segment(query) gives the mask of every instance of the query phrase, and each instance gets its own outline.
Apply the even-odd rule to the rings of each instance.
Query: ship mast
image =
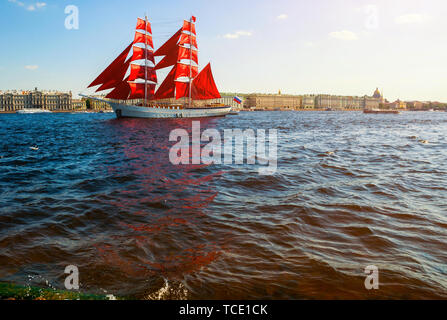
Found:
[[[190,19],[190,48],[189,52],[190,54],[189,61],[190,59],[189,78],[189,108],[193,107],[192,106],[192,99],[191,95],[192,91],[192,34],[192,16]]]
[[[144,65],[145,71],[145,89],[144,102],[144,106],[147,106],[147,57],[147,49],[148,51],[147,44],[147,29],[148,19],[146,14],[145,19],[145,61]]]

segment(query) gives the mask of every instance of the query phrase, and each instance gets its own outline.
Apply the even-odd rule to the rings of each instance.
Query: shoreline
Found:
[[[329,113],[334,112],[363,112],[364,110],[353,109],[349,109],[331,110],[330,111],[321,109],[284,109],[280,110],[268,109],[256,109],[252,110],[248,109],[238,109],[238,111],[243,112],[288,112],[286,111],[295,112],[325,112]],[[59,111],[51,111],[51,113],[61,114],[66,113],[113,113],[113,111],[109,110],[82,111],[72,110],[63,110]],[[447,112],[447,110],[416,110],[402,109],[396,111],[405,112]],[[16,111],[0,111],[0,114],[20,114]],[[383,111],[388,111],[388,109],[384,109]]]

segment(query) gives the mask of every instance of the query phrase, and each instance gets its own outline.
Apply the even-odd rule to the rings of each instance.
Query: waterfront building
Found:
[[[238,104],[238,103],[234,101],[234,97],[238,95],[236,94],[234,95],[221,95],[221,97],[222,98],[218,99],[211,100],[211,103],[227,105],[227,106],[231,106],[235,109],[245,108],[244,107],[245,100],[243,98],[241,104]]]
[[[412,109],[418,110],[422,110],[426,104],[426,103],[418,101],[409,101],[411,102],[407,102],[407,108]]]
[[[383,92],[380,92],[380,91],[377,87],[372,97],[380,100],[380,103],[384,103],[385,101],[384,97],[383,96]]]
[[[12,112],[27,109],[43,109],[52,111],[59,110],[70,110],[72,105],[72,93],[55,92],[45,91],[38,91],[37,88],[33,91],[14,91],[0,92],[0,111]]]
[[[318,95],[316,98],[315,108],[318,109],[348,110],[360,110],[367,109],[378,108],[380,103],[380,99],[368,96],[359,97],[355,96],[342,96],[322,95]]]
[[[353,96],[341,96],[324,94],[316,95],[277,95],[253,94],[247,96],[245,106],[246,108],[268,110],[287,110],[310,109],[324,110],[328,109],[337,110],[362,110],[366,108],[370,109],[379,107],[383,97],[365,96],[361,97]]]
[[[313,109],[315,108],[315,104],[316,96],[312,95],[304,95],[302,96],[301,109]]]
[[[302,102],[302,96],[287,95],[277,94],[251,94],[246,97],[245,106],[247,108],[253,109],[274,110],[291,110],[300,109]]]
[[[86,110],[87,104],[85,99],[73,99],[72,102],[72,109],[75,110]]]
[[[398,99],[394,102],[390,103],[390,107],[393,109],[406,109],[407,107],[407,106],[406,102],[402,101]]]

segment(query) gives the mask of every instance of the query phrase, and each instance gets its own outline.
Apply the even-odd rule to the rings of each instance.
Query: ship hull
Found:
[[[176,106],[164,107],[147,107],[128,105],[116,103],[111,103],[109,102],[113,110],[117,116],[117,118],[147,118],[151,119],[158,118],[191,118],[214,117],[220,117],[228,115],[231,111],[232,107],[230,106],[210,108],[184,108],[182,109]]]

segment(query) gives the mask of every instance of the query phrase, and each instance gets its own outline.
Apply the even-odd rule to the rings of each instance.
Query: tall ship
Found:
[[[184,20],[182,27],[156,51],[154,47],[151,25],[147,18],[143,19],[138,18],[134,39],[128,46],[89,86],[89,88],[99,86],[96,92],[113,89],[102,99],[86,96],[85,97],[102,101],[109,103],[118,117],[145,118],[192,118],[225,116],[231,112],[231,106],[213,104],[195,106],[195,101],[217,99],[221,97],[214,80],[210,63],[199,72],[197,35],[195,23],[197,19],[193,16],[190,20]],[[172,68],[156,91],[158,82],[157,70]],[[160,57],[159,63],[155,63],[155,57]]]

